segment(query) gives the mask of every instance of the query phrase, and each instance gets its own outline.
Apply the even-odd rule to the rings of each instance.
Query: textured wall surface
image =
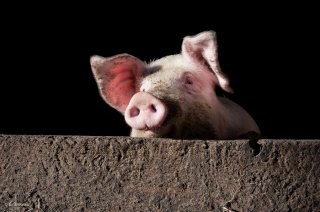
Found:
[[[47,136],[4,135],[0,135],[0,211],[320,211],[320,140],[261,140],[257,141],[239,140],[217,141],[154,139],[137,139],[126,137]]]

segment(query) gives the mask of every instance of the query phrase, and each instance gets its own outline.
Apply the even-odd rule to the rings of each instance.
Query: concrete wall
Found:
[[[0,211],[187,211],[320,211],[320,140],[259,140],[258,142],[245,140],[214,141],[155,139],[135,139],[127,137],[48,136],[0,135]]]

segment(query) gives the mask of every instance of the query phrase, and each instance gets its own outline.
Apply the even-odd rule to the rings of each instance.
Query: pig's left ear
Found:
[[[218,59],[216,33],[213,31],[207,31],[198,34],[194,36],[188,36],[184,37],[182,45],[182,55],[186,57],[198,65],[202,68],[206,68],[210,67],[211,71],[214,73],[218,83],[222,89],[228,92],[233,92],[232,88],[229,85],[229,80],[227,76],[221,71]]]

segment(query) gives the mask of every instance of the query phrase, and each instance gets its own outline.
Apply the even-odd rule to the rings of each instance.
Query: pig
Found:
[[[164,57],[160,59],[147,63],[127,53],[120,54],[110,57],[104,57],[95,55],[90,58],[91,68],[101,96],[105,102],[123,114],[126,122],[132,128],[130,137],[160,137],[178,139],[235,139],[251,132],[260,135],[260,130],[253,118],[240,106],[226,97],[217,95],[217,88],[232,93],[233,91],[229,84],[229,80],[226,74],[221,70],[218,59],[216,32],[212,31],[205,31],[196,35],[183,37],[181,53]]]

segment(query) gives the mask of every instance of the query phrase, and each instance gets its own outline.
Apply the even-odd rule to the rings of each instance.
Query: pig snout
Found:
[[[167,115],[168,111],[167,107],[160,100],[148,93],[144,92],[137,92],[131,99],[125,111],[125,119],[128,125],[135,129],[140,130],[149,130],[160,126],[164,121]]]

